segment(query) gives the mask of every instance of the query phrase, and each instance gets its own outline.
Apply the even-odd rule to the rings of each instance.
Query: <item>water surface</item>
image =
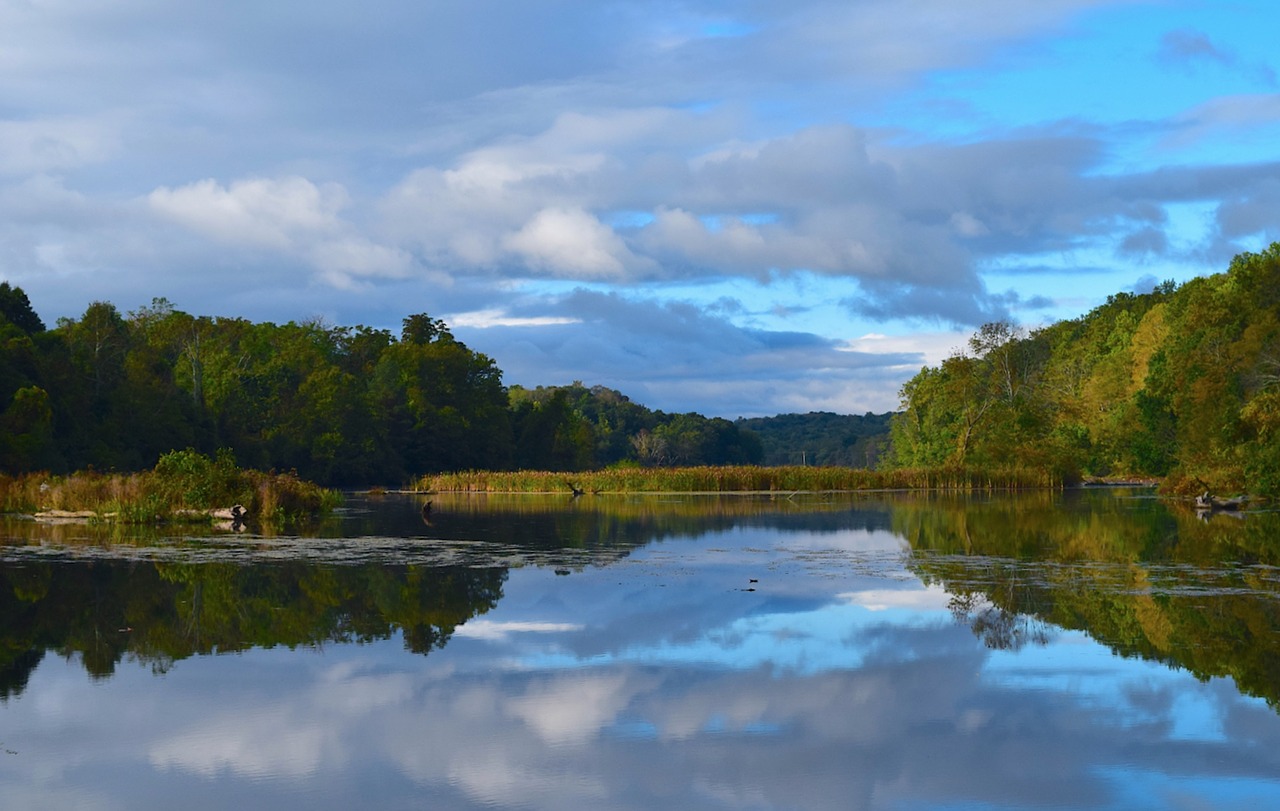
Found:
[[[179,536],[9,521],[0,529],[0,750],[0,809],[583,808],[901,809],[1278,807],[1280,798],[1280,530],[1275,513],[1201,520],[1137,490],[993,497],[889,496],[568,498],[435,496],[429,524],[421,520],[421,497],[353,498],[344,513],[299,537],[205,532]]]

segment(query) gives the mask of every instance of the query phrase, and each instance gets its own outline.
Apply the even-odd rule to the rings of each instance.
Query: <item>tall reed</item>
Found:
[[[820,492],[874,490],[999,490],[1061,487],[1068,483],[1063,476],[1045,468],[1007,467],[995,469],[958,468],[906,469],[883,471],[838,467],[785,466],[781,467],[740,466],[702,466],[667,468],[622,468],[570,473],[538,471],[472,471],[425,476],[415,483],[415,488],[422,491],[542,493],[581,491],[594,493],[695,492]]]

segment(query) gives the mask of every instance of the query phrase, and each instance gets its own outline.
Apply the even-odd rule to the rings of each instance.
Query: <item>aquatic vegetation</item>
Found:
[[[0,475],[0,510],[7,512],[38,513],[55,511],[93,520],[138,524],[165,522],[206,522],[218,517],[214,512],[240,506],[246,519],[280,524],[293,522],[332,509],[341,501],[340,494],[304,481],[292,473],[265,472],[238,467],[229,452],[220,452],[214,459],[189,449],[164,454],[153,470],[136,473],[102,473],[90,470],[60,477],[37,473],[14,476]]]
[[[792,466],[770,467],[744,465],[652,468],[617,467],[604,470],[570,473],[538,471],[472,471],[423,477],[414,484],[417,490],[441,492],[604,493],[681,492],[821,492],[877,490],[997,490],[1060,487],[1067,483],[1054,470],[1020,467],[981,469],[970,467],[952,467],[921,469],[870,470],[857,468]]]

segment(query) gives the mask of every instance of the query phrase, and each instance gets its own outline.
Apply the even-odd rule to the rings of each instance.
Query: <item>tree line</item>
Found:
[[[330,326],[319,319],[281,324],[187,314],[163,298],[124,315],[110,302],[93,302],[79,318],[63,318],[48,330],[20,288],[0,282],[0,472],[148,469],[169,450],[190,448],[209,455],[230,448],[238,464],[262,470],[295,471],[304,478],[330,486],[403,482],[424,474],[475,469],[583,470],[615,464],[649,465],[759,463],[760,440],[728,420],[650,410],[607,388],[582,386],[507,388],[494,361],[456,339],[443,321],[421,313],[404,318],[399,336],[381,328]]]
[[[888,436],[891,413],[878,414],[848,415],[826,412],[811,412],[806,414],[788,414],[737,420],[738,426],[759,435],[763,451],[763,464],[770,466],[799,465],[815,466],[876,467]]]
[[[905,467],[978,466],[1006,463],[1052,468],[1074,476],[1166,477],[1171,488],[1280,495],[1280,242],[1261,252],[1237,255],[1226,272],[1193,279],[1180,286],[1168,281],[1146,294],[1118,293],[1086,315],[1029,332],[1005,321],[984,325],[967,345],[937,367],[925,367],[902,388],[902,411],[893,418],[887,465]]]

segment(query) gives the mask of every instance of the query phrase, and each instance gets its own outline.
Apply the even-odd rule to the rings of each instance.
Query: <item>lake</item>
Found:
[[[4,809],[627,809],[1151,809],[1280,808],[1280,513],[1201,516],[1140,490],[1084,489],[1016,495],[454,496],[434,495],[428,521],[420,513],[425,496],[351,497],[343,511],[299,536],[201,531],[173,534],[5,519],[0,525],[0,806]]]

